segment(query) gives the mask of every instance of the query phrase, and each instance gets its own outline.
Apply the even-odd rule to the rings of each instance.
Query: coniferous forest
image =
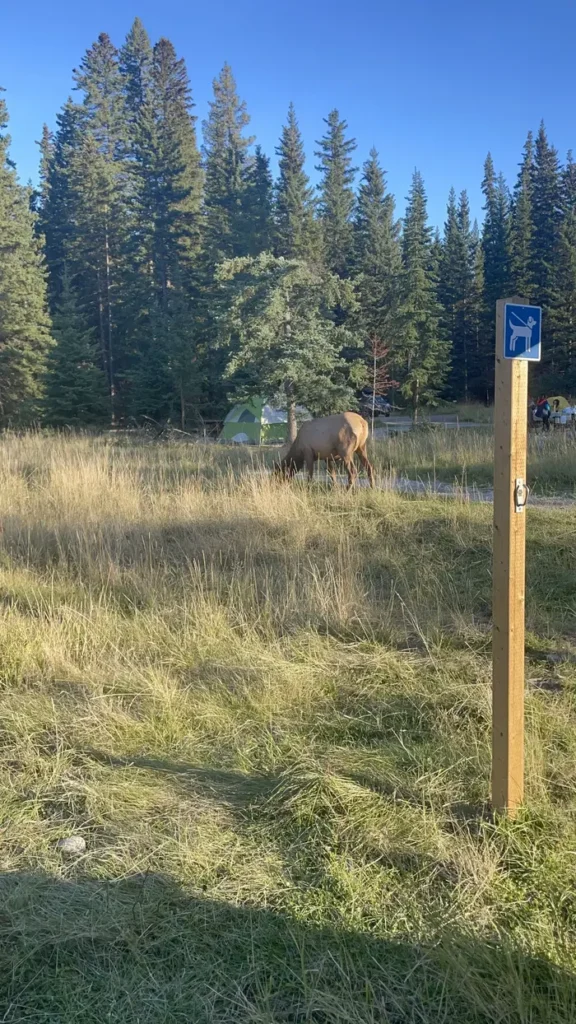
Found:
[[[59,111],[55,133],[45,128],[41,139],[39,187],[34,191],[21,185],[9,156],[8,111],[0,95],[0,425],[102,426],[127,423],[146,415],[187,429],[223,415],[231,399],[257,393],[279,398],[291,409],[301,402],[317,413],[354,406],[355,394],[370,378],[377,351],[380,373],[396,381],[404,404],[413,409],[440,398],[490,401],[492,391],[495,301],[513,293],[545,307],[545,361],[535,370],[541,390],[576,392],[576,166],[569,152],[563,164],[541,124],[535,136],[528,132],[516,182],[507,183],[487,155],[483,172],[484,219],[481,227],[471,221],[467,195],[450,190],[442,236],[429,225],[424,177],[415,171],[405,208],[399,212],[376,150],[362,156],[340,111],[328,111],[313,152],[320,182],[313,188],[305,171],[306,156],[295,109],[289,108],[277,142],[278,177],[272,177],[269,159],[249,133],[250,118],[227,64],[216,77],[207,121],[198,126],[186,65],[166,38],[153,44],[138,18],[120,49],[103,33],[73,71],[73,94]]]

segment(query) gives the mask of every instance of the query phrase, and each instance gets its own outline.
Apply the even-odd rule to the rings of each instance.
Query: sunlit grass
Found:
[[[494,822],[489,818],[491,508],[470,503],[404,499],[390,491],[332,491],[321,484],[276,486],[266,471],[273,454],[198,445],[113,444],[101,439],[28,436],[0,442],[0,671],[0,841],[1,875],[0,1021],[59,1022],[359,1022],[512,1022],[569,1024],[576,1012],[574,871],[576,788],[574,617],[576,610],[576,512],[532,510],[529,515],[528,587],[527,808],[515,823]],[[378,464],[395,472],[423,471],[431,455],[446,466],[485,465],[488,439],[445,433],[398,438],[379,446]],[[87,852],[77,861],[64,860],[55,842],[72,833],[86,838]]]

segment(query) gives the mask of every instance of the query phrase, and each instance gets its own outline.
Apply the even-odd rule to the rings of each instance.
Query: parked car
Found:
[[[361,412],[365,415],[372,415],[372,410],[374,407],[374,414],[389,417],[392,411],[392,405],[382,396],[376,396],[373,400],[373,392],[368,388],[364,388],[361,393],[360,398],[360,406]]]

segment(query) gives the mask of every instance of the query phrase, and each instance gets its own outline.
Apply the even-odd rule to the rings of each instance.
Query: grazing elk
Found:
[[[313,479],[315,461],[324,460],[333,483],[336,484],[336,464],[340,459],[344,464],[348,477],[348,490],[352,487],[359,475],[353,459],[356,453],[367,473],[371,487],[374,487],[374,472],[366,452],[366,444],[369,430],[367,421],[357,413],[345,412],[305,422],[301,427],[294,442],[275,468],[275,473],[288,479],[305,466],[309,479]]]

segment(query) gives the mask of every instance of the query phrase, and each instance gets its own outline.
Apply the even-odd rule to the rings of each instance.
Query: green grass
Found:
[[[39,1024],[170,1024],[242,1022],[264,1024],[568,1024],[576,1017],[576,812],[575,511],[530,510],[528,524],[527,802],[516,822],[493,821],[489,814],[491,508],[481,505],[303,485],[275,486],[263,472],[260,454],[198,445],[114,445],[102,439],[66,439],[37,435],[0,441],[0,859],[0,1021]],[[55,849],[59,837],[84,835],[87,854],[70,862]],[[411,453],[398,438],[386,451]]]

